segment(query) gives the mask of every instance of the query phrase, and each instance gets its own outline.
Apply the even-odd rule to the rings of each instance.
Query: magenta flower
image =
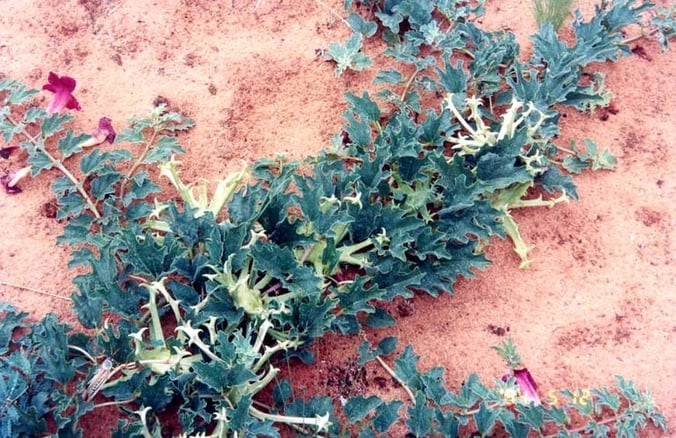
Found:
[[[106,117],[102,117],[99,121],[98,128],[92,132],[90,137],[80,143],[79,146],[83,148],[97,145],[107,141],[112,144],[116,137],[116,133],[111,123],[111,119]]]
[[[541,404],[539,397],[537,393],[537,384],[530,373],[526,368],[521,369],[514,369],[513,372],[514,377],[522,395],[527,401],[532,401],[536,406]]]
[[[31,166],[26,166],[16,172],[0,177],[0,183],[4,188],[6,193],[11,194],[16,194],[22,191],[17,185],[19,181],[29,175],[31,171]]]
[[[102,117],[99,121],[98,127],[96,131],[92,135],[98,139],[100,143],[107,141],[112,144],[116,137],[116,133],[111,123],[111,119],[107,117]]]
[[[519,390],[519,396],[517,400],[522,403],[527,403],[532,402],[536,405],[540,405],[541,403],[540,399],[537,393],[537,384],[530,373],[526,368],[521,369],[513,369],[513,376]],[[511,376],[505,374],[502,378],[503,381],[507,382]]]
[[[18,148],[17,146],[7,146],[9,147],[0,148],[0,156],[4,159],[8,159],[12,153],[19,149]]]
[[[56,112],[61,112],[64,108],[80,110],[81,108],[76,98],[72,93],[76,86],[76,81],[72,78],[64,75],[60,77],[56,74],[50,71],[48,78],[48,84],[43,85],[42,89],[56,93],[47,108],[47,113],[51,115]]]

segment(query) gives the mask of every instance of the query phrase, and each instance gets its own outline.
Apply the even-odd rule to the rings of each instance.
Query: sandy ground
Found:
[[[400,322],[393,328],[366,333],[373,342],[391,334],[400,338],[400,345],[413,344],[424,368],[445,365],[447,385],[456,388],[469,373],[478,372],[486,380],[505,373],[501,359],[489,349],[510,333],[544,394],[553,389],[610,385],[618,373],[650,391],[676,431],[676,340],[673,235],[676,194],[674,178],[675,111],[671,100],[676,94],[676,58],[673,51],[663,55],[655,42],[640,41],[641,55],[600,67],[614,96],[613,109],[589,115],[567,110],[560,142],[590,137],[612,150],[620,160],[617,171],[582,175],[578,178],[580,202],[515,213],[525,238],[536,246],[533,265],[526,271],[518,270],[518,261],[507,242],[495,242],[488,253],[495,263],[473,280],[458,283],[455,295],[433,299],[423,295],[393,308]],[[159,96],[198,122],[195,128],[181,140],[186,150],[183,173],[187,181],[202,177],[215,181],[245,162],[282,152],[298,158],[319,151],[340,128],[344,90],[360,91],[369,84],[371,75],[350,73],[335,79],[332,65],[317,59],[316,51],[348,35],[348,29],[318,2],[261,0],[257,2],[193,0],[142,2],[115,0],[45,1],[15,0],[3,3],[0,18],[0,72],[39,89],[50,71],[73,76],[79,81],[76,93],[82,106],[75,128],[90,132],[101,116],[108,116],[120,128],[128,117],[144,115]],[[52,199],[48,189],[50,178],[45,176],[23,184],[24,192],[13,197],[0,192],[0,281],[0,298],[38,316],[56,311],[65,322],[76,323],[68,311],[73,273],[67,271],[68,249],[54,246],[62,225],[45,215],[43,206]],[[361,338],[330,336],[315,345],[316,367],[294,366],[289,373],[298,395],[352,393],[373,385],[382,371],[371,368],[351,386],[338,388],[332,375],[348,368]],[[479,21],[487,28],[513,30],[526,51],[535,25],[528,12],[514,14],[521,1],[488,1],[487,16]],[[0,175],[21,164],[12,160],[0,162]],[[86,436],[108,436],[107,428],[90,429]],[[46,296],[11,284],[59,295],[64,298]],[[342,1],[329,1],[327,6],[342,11]],[[593,2],[580,1],[587,12]],[[390,385],[380,391],[397,391]],[[644,436],[660,436],[648,430]]]

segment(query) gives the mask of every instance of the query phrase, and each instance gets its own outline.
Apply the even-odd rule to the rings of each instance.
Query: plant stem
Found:
[[[117,401],[113,401],[96,404],[94,405],[94,409],[109,406],[115,406],[130,403],[137,401],[137,399],[136,398],[132,398],[130,399]]]
[[[296,424],[290,423],[286,423],[286,426],[291,428],[303,434],[304,435],[310,435],[311,433],[312,432]],[[272,407],[261,402],[256,400],[252,400],[253,404],[267,409],[268,411],[272,410]]]
[[[556,145],[555,147],[560,151],[571,155],[576,155],[578,154],[574,151],[568,148]]]
[[[409,89],[413,81],[417,75],[419,71],[417,68],[411,76],[410,76],[405,85],[401,95],[400,99],[403,103],[405,99]]]
[[[68,348],[77,351],[81,353],[85,356],[95,365],[97,364],[97,361],[85,350],[77,346],[68,344]]]
[[[44,146],[39,144],[37,137],[30,134],[24,126],[21,129],[22,134],[27,138],[29,142],[33,144],[38,151],[45,154],[54,167],[55,167],[65,175],[74,185],[87,204],[89,210],[93,213],[96,218],[102,218],[94,203],[91,199],[89,195],[84,189],[83,185],[77,179],[63,164],[49,153]],[[7,118],[14,126],[18,126],[18,123],[8,117]]]
[[[312,425],[321,429],[321,422],[317,418],[305,417],[291,416],[271,414],[263,412],[252,406],[249,408],[249,412],[252,416],[265,421],[281,422],[287,424]],[[319,436],[324,436],[322,435],[316,435]]]
[[[654,29],[647,33],[647,34],[642,32],[640,35],[633,36],[623,40],[620,43],[620,45],[626,45],[631,43],[651,36],[655,34],[660,30],[658,29]]]
[[[614,422],[623,418],[623,415],[618,415],[602,420],[596,421],[596,425],[602,425]],[[577,428],[571,429],[566,429],[568,436],[572,436],[580,433],[586,431],[586,426],[582,426]],[[544,435],[543,438],[553,438],[561,435],[558,433],[554,434]]]
[[[87,204],[88,208],[94,215],[97,219],[101,219],[101,215],[98,210],[96,206],[92,200],[89,195],[84,189],[83,185],[77,179],[63,164],[48,153],[44,147],[37,148],[48,157],[55,167],[59,170],[74,184],[76,188]]]
[[[136,161],[129,170],[120,185],[119,196],[120,201],[124,202],[123,201],[126,189],[126,186],[131,177],[142,163],[155,141],[159,133],[159,129],[155,128],[152,133],[150,138],[145,144],[143,152],[141,153]]]
[[[411,390],[406,384],[395,372],[392,368],[388,366],[380,356],[376,356],[375,358],[386,371],[400,384],[410,397],[411,401],[415,404],[416,400],[415,401],[415,396]]]

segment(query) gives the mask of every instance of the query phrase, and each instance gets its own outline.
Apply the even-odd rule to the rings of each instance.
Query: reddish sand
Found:
[[[609,385],[618,373],[651,390],[658,405],[667,416],[672,430],[676,429],[676,333],[672,237],[675,209],[674,112],[669,99],[676,95],[676,59],[673,52],[663,53],[655,42],[640,41],[632,45],[639,55],[594,68],[605,73],[614,97],[612,110],[583,115],[566,109],[560,145],[590,136],[619,157],[617,171],[585,174],[578,178],[580,201],[552,208],[515,212],[524,236],[534,247],[532,268],[523,271],[508,242],[495,242],[488,252],[494,264],[472,280],[458,283],[455,296],[421,297],[394,307],[398,326],[365,334],[373,341],[395,334],[402,345],[414,344],[422,367],[445,365],[447,385],[456,388],[471,371],[489,380],[506,372],[501,360],[490,348],[510,333],[544,394],[553,389]],[[335,79],[332,64],[319,60],[315,51],[347,36],[348,28],[320,3],[270,0],[218,2],[187,0],[149,3],[115,0],[44,0],[4,2],[0,22],[0,68],[3,73],[39,89],[51,71],[76,77],[81,108],[75,128],[89,132],[103,115],[110,117],[118,128],[130,117],[144,115],[160,97],[198,123],[181,141],[185,148],[183,175],[187,181],[203,177],[215,181],[242,163],[283,152],[296,158],[317,152],[340,130],[344,91],[367,88],[373,73],[349,73]],[[56,311],[65,322],[77,323],[69,312],[72,272],[67,271],[68,249],[54,246],[63,225],[45,215],[44,205],[50,202],[50,174],[23,184],[23,193],[11,197],[1,192],[0,300],[8,301],[37,317]],[[347,372],[361,337],[330,336],[316,344],[317,365],[292,369],[297,395],[356,393],[363,384],[376,388],[382,371],[372,367],[348,385],[337,385],[332,375]],[[486,17],[478,21],[487,28],[513,30],[527,54],[534,21],[518,0],[488,1]],[[93,424],[85,436],[108,436],[108,429]],[[14,159],[0,162],[0,175],[21,165]],[[45,296],[10,284],[57,294],[67,299]],[[340,13],[343,1],[326,2]],[[588,14],[592,1],[579,1]],[[389,383],[381,391],[399,391]],[[653,430],[643,436],[660,436]]]

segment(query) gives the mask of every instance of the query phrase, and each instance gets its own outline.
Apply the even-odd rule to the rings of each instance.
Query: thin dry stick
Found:
[[[72,301],[71,298],[52,293],[33,288],[26,286],[19,285],[12,283],[4,281],[0,281],[0,285],[11,287],[32,292],[43,295],[52,297],[57,298],[68,301]]]
[[[339,14],[332,9],[329,5],[325,3],[321,0],[315,0],[318,4],[327,9],[329,13],[344,23],[348,28],[352,29],[352,27],[346,19],[345,19]]]

